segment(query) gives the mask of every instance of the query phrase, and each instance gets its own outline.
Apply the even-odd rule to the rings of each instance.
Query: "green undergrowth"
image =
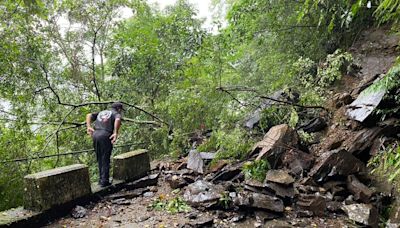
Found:
[[[391,183],[395,185],[398,192],[400,185],[400,148],[399,141],[395,143],[383,148],[372,158],[369,161],[367,165],[371,170],[371,174],[377,175],[378,177],[382,177]]]
[[[386,93],[383,99],[384,101],[388,101],[391,105],[384,107],[379,107],[373,111],[383,120],[393,115],[398,115],[400,108],[400,59],[397,62],[382,79],[372,85],[362,92],[365,94],[369,94],[369,93],[385,89]]]
[[[242,168],[242,172],[244,173],[246,179],[253,179],[258,181],[263,182],[266,176],[266,172],[270,169],[270,165],[269,165],[268,161],[264,160],[256,160],[254,161],[249,161],[244,164]]]
[[[236,128],[230,131],[218,130],[212,133],[211,137],[206,140],[197,148],[199,152],[206,152],[215,151],[217,152],[216,156],[211,163],[214,163],[222,159],[234,160],[237,159],[243,159],[249,152],[252,145],[256,142],[248,134],[244,129]]]
[[[298,76],[299,88],[302,93],[302,103],[310,105],[313,104],[321,104],[329,94],[327,92],[327,88],[332,86],[341,79],[343,75],[350,73],[353,60],[353,58],[351,54],[340,49],[337,49],[333,54],[329,54],[324,61],[318,63],[308,58],[300,57],[293,65],[293,73]]]
[[[153,200],[153,202],[148,207],[155,210],[159,210],[166,211],[169,213],[173,214],[185,212],[189,212],[192,208],[181,198],[183,197],[177,196],[175,197],[170,199],[166,199],[166,197],[162,195],[157,198]]]

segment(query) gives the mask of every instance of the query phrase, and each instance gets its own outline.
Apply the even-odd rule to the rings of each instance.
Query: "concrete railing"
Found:
[[[62,167],[24,176],[25,181],[25,185],[24,208],[34,210],[39,210],[41,211],[49,209],[55,206],[61,205],[88,195],[92,193],[90,183],[88,168],[86,165],[78,164]]]
[[[122,180],[126,181],[133,180],[140,178],[146,175],[146,174],[150,169],[150,162],[149,158],[148,151],[143,149],[138,150],[122,154],[114,157],[113,160],[113,179],[118,180]]]
[[[82,164],[75,164],[28,175],[24,177],[25,183],[24,208],[11,209],[0,213],[0,227],[7,226],[18,226],[22,224],[28,224],[39,217],[45,217],[46,213],[51,212],[53,208],[59,208],[66,205],[76,204],[77,200],[92,198],[96,194],[105,194],[111,190],[107,188],[101,188],[96,184],[91,185],[87,166]],[[118,155],[113,158],[113,176],[114,180],[112,186],[108,187],[116,191],[122,185],[129,181],[133,181],[145,176],[150,170],[150,162],[147,150],[138,150]]]

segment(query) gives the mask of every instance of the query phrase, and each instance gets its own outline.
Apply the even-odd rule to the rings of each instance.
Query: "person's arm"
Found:
[[[116,144],[115,143],[118,137],[118,133],[121,125],[121,118],[119,117],[115,119],[114,126],[114,131],[112,135],[110,137],[112,144]]]
[[[86,115],[86,120],[87,134],[91,136],[93,135],[94,130],[91,126],[92,120],[92,113],[90,113]]]

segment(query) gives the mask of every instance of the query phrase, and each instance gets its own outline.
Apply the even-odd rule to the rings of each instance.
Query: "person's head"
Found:
[[[115,110],[119,113],[121,113],[121,112],[126,110],[123,108],[123,104],[119,102],[116,102],[112,104],[111,107],[111,108]]]

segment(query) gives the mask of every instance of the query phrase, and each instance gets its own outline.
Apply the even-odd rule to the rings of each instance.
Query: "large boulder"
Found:
[[[309,176],[313,178],[317,182],[324,182],[328,177],[339,176],[347,176],[353,174],[359,174],[361,175],[366,173],[366,167],[364,163],[345,150],[335,150],[326,152],[317,159],[316,164],[310,171]]]
[[[264,159],[268,160],[272,168],[275,168],[282,164],[282,154],[288,150],[292,148],[296,148],[298,144],[298,136],[296,132],[290,127],[286,124],[281,124],[283,125],[278,125],[273,127],[267,132],[262,141],[258,142],[253,148],[252,154],[258,153],[257,160]]]

